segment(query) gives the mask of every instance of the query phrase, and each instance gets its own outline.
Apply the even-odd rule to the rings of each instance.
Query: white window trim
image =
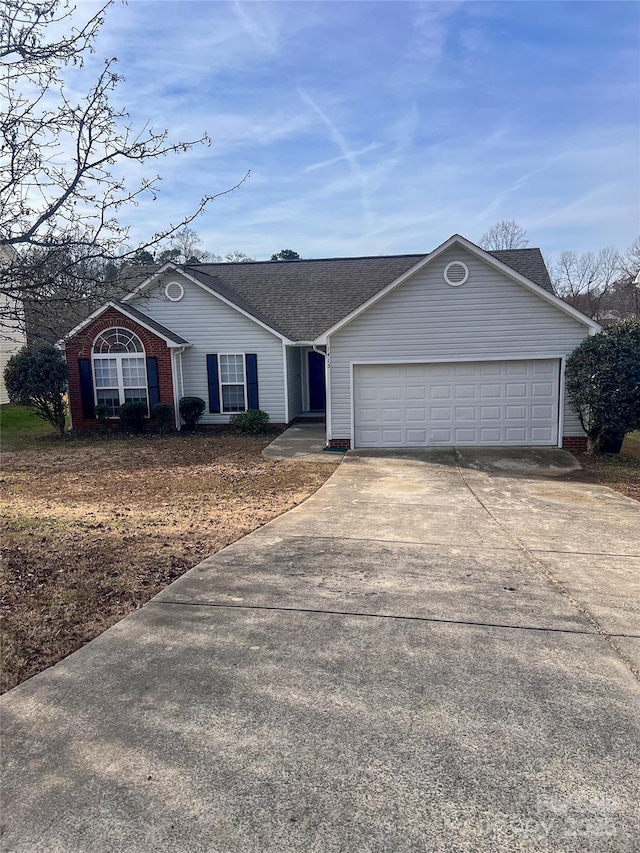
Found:
[[[235,386],[243,384],[244,388],[244,406],[243,412],[248,411],[248,393],[247,382],[246,353],[218,353],[218,373],[220,401],[220,414],[225,415],[232,415],[241,413],[236,411],[232,412],[228,412],[224,411],[224,404],[222,391],[223,385],[230,385]],[[234,382],[223,382],[222,378],[221,357],[242,357],[244,383]]]
[[[125,401],[125,390],[121,360],[124,358],[142,358],[144,364],[145,384],[144,389],[146,393],[147,403],[147,412],[146,417],[150,417],[149,394],[149,385],[147,368],[146,353],[143,342],[138,335],[134,332],[133,333],[140,342],[143,351],[138,351],[122,353],[95,353],[94,349],[96,342],[102,335],[111,330],[110,328],[99,333],[93,341],[91,349],[91,365],[94,395],[94,404],[99,406],[98,399],[98,390],[103,391],[114,390],[114,388],[98,388],[96,380],[95,367],[96,359],[116,359],[118,362],[116,366],[118,381],[117,388],[121,406]],[[114,415],[109,418],[119,420],[119,416]],[[135,388],[129,388],[126,390],[138,390]],[[114,326],[114,329],[120,327]]]

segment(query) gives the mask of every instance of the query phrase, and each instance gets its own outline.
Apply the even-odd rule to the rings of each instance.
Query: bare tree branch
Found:
[[[249,172],[231,188],[204,195],[193,211],[140,245],[130,246],[128,227],[119,220],[119,215],[145,197],[155,199],[161,177],[143,177],[133,185],[113,172],[127,161],[143,166],[170,155],[211,143],[208,134],[189,141],[172,141],[167,130],[155,130],[146,123],[136,129],[127,112],[111,107],[110,97],[123,78],[116,71],[116,58],[108,59],[83,98],[78,103],[67,94],[61,72],[66,65],[83,66],[85,55],[94,51],[95,40],[113,0],[109,1],[81,27],[73,26],[75,7],[67,0],[5,0],[0,9],[0,150],[0,247],[3,257],[0,270],[1,317],[17,321],[24,298],[45,306],[49,300],[77,300],[79,295],[100,292],[108,265],[121,265],[142,249],[156,246],[191,224],[212,201],[238,188],[248,178]],[[63,24],[69,28],[65,35],[50,36]]]
[[[563,251],[550,271],[555,292],[566,302],[594,319],[603,319],[607,313],[609,300],[615,286],[621,279],[621,257],[618,251],[608,246],[597,254],[590,252],[579,255],[574,251]]]
[[[492,251],[525,248],[529,242],[527,236],[526,231],[513,220],[509,221],[503,220],[491,227],[481,238],[479,244],[482,248],[488,251]]]

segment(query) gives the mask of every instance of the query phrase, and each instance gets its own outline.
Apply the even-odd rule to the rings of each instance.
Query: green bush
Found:
[[[265,411],[253,409],[234,415],[230,420],[231,429],[234,434],[241,435],[258,435],[263,434],[267,431],[269,422],[269,416]]]
[[[110,420],[111,416],[111,408],[105,404],[97,404],[95,407],[95,416],[98,421],[105,429],[109,433],[111,429],[111,424]]]
[[[577,413],[581,424],[587,436],[589,453],[598,453],[609,443],[640,427],[640,321],[633,320],[619,323],[603,332],[585,339],[568,358],[566,368],[566,385],[569,402]]]
[[[38,417],[49,423],[63,435],[65,430],[66,412],[66,396],[68,377],[68,367],[61,351],[50,345],[38,351],[32,351],[25,346],[10,358],[4,370],[4,380],[8,395],[11,403],[30,407]]]
[[[206,407],[205,401],[198,397],[182,397],[179,402],[179,410],[181,418],[186,428],[194,430],[198,421],[204,412]]]
[[[146,423],[147,409],[147,404],[137,401],[135,402],[127,402],[119,407],[118,413],[122,427],[128,430],[138,433],[143,431]]]
[[[152,415],[155,419],[157,429],[159,434],[164,435],[170,429],[173,411],[173,407],[169,404],[165,403],[157,403],[152,408]]]

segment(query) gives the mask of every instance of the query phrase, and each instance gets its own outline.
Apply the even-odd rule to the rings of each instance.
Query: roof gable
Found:
[[[378,298],[442,250],[444,246],[455,240],[481,254],[484,259],[534,288],[535,292],[553,294],[551,283],[541,252],[538,248],[486,252],[458,235],[429,254],[416,254],[271,262],[224,263],[177,266],[172,264],[144,269],[138,275],[139,283],[125,299],[127,303],[156,283],[161,274],[174,270],[185,275],[205,289],[276,334],[286,342],[316,341],[347,318]],[[582,322],[592,322],[576,311]],[[554,295],[555,303],[565,307]]]
[[[170,348],[191,346],[189,342],[152,318],[132,306],[114,302],[108,302],[101,306],[70,331],[56,344],[60,346],[80,332],[84,328],[99,317],[110,308],[112,308],[137,323],[164,340]]]
[[[277,321],[259,310],[239,293],[233,291],[217,276],[205,270],[205,265],[188,265],[180,266],[172,264],[166,264],[144,278],[122,301],[128,304],[132,300],[145,294],[153,287],[157,285],[160,276],[168,272],[173,272],[186,278],[278,337],[287,342],[292,342],[291,338],[279,327]]]
[[[504,274],[508,277],[536,294],[590,329],[592,333],[600,330],[600,325],[557,297],[553,292],[537,284],[496,257],[497,252],[487,252],[460,235],[455,234],[412,267],[349,314],[341,319],[317,338],[317,342],[326,343],[328,337],[343,327],[428,265],[432,263],[451,247],[458,245]],[[519,250],[509,250],[514,252]]]

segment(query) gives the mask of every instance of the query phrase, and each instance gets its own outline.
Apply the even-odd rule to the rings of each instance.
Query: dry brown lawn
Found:
[[[0,606],[2,618],[2,690],[6,690],[64,657],[142,604],[188,568],[304,500],[336,470],[334,464],[268,461],[260,452],[269,440],[215,435],[180,436],[61,442],[48,438],[2,454],[2,574],[0,580]]]

